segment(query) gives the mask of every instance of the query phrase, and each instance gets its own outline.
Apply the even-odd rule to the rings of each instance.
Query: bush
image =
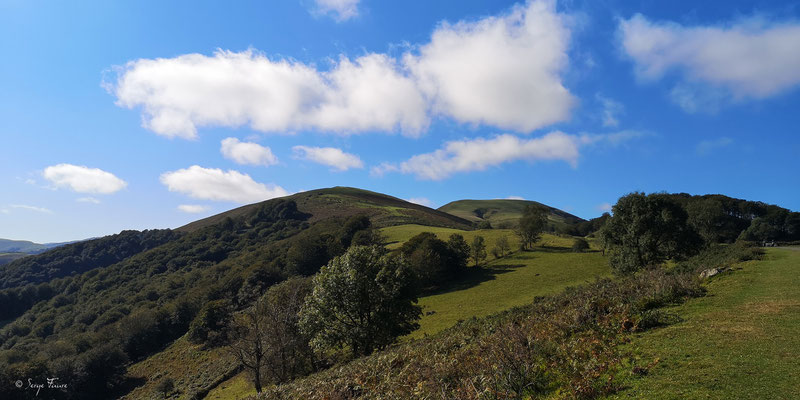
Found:
[[[577,253],[583,252],[589,249],[590,247],[588,242],[583,238],[576,238],[573,243],[572,247],[572,251],[575,252],[579,252]]]

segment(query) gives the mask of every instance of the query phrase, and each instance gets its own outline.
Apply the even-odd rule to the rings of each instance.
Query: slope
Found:
[[[311,223],[333,217],[345,218],[355,215],[364,215],[369,217],[375,227],[382,227],[406,224],[416,224],[464,229],[469,229],[471,222],[458,216],[413,203],[394,197],[383,194],[350,187],[335,187],[306,191],[282,198],[295,201],[299,211],[310,215],[309,221]],[[175,230],[186,232],[191,232],[204,227],[217,224],[227,218],[237,218],[253,212],[261,203],[257,203],[244,206],[185,225]]]
[[[800,292],[796,291],[800,283],[800,247],[767,250],[766,260],[746,262],[738,265],[733,272],[713,279],[708,285],[709,295],[671,309],[679,323],[638,335],[631,343],[632,348],[640,352],[645,365],[654,361],[655,365],[646,376],[627,382],[628,388],[613,398],[673,399],[678,398],[740,399],[779,399],[800,398],[800,374],[797,369],[797,361],[800,357]]]
[[[580,218],[563,211],[534,201],[505,199],[494,199],[492,200],[460,200],[448,203],[437,210],[474,222],[488,221],[494,228],[513,228],[517,226],[519,219],[527,206],[531,205],[548,209],[548,219],[554,228],[569,226],[585,221]]]

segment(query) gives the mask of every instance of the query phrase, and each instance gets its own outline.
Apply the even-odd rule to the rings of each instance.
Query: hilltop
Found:
[[[493,228],[515,228],[526,207],[530,205],[546,209],[548,213],[548,218],[552,226],[557,229],[562,227],[574,225],[584,221],[583,219],[558,209],[534,201],[510,199],[494,199],[490,200],[461,200],[450,202],[437,210],[477,223],[485,221],[490,223]]]
[[[369,217],[375,227],[380,228],[390,226],[406,224],[415,224],[463,229],[470,229],[471,221],[465,219],[440,210],[436,210],[387,195],[366,190],[348,187],[333,187],[302,192],[282,198],[282,199],[295,201],[299,211],[310,215],[309,222],[315,222],[334,217],[349,217],[355,215],[363,215]],[[237,218],[253,212],[261,203],[257,203],[244,206],[187,224],[176,229],[177,231],[190,232],[219,223],[227,218]]]

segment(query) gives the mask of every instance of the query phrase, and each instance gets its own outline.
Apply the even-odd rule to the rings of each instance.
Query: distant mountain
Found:
[[[39,244],[29,241],[20,240],[0,239],[0,253],[14,253],[37,254],[56,247],[71,243],[75,243],[75,241],[68,242]]]
[[[548,210],[548,218],[551,224],[555,228],[574,225],[583,222],[583,219],[558,209],[534,201],[505,199],[494,199],[490,200],[460,200],[448,203],[437,210],[477,223],[487,221],[495,228],[515,228],[527,205],[542,207]]]

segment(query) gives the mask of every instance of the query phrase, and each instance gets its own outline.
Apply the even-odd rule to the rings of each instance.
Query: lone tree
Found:
[[[613,214],[601,230],[601,238],[610,255],[609,261],[612,268],[618,274],[630,274],[645,268],[659,266],[668,258],[681,259],[697,253],[702,245],[702,239],[687,222],[687,213],[679,204],[663,195],[657,194],[646,195],[643,193],[635,192],[622,197],[612,209]]]
[[[299,312],[306,297],[311,291],[311,278],[294,277],[272,287],[250,308],[241,313],[233,322],[230,331],[231,340],[228,348],[249,374],[257,392],[261,393],[263,382],[282,383],[313,371],[314,367],[312,351],[308,345],[308,337],[301,333],[298,324]]]
[[[520,237],[521,246],[523,250],[530,249],[534,243],[540,239],[541,235],[547,227],[547,213],[545,209],[541,207],[532,205],[527,205],[519,222],[519,226],[515,233]]]
[[[477,235],[473,240],[471,247],[471,257],[474,262],[476,267],[480,265],[487,256],[485,241],[483,236]]]
[[[300,329],[311,337],[311,345],[316,349],[322,351],[348,348],[354,357],[367,355],[392,343],[400,336],[410,333],[419,326],[417,322],[421,315],[421,308],[416,304],[418,295],[413,273],[402,257],[390,257],[382,246],[353,246],[343,255],[335,258],[313,278],[314,288],[303,306],[300,317]]]
[[[498,251],[500,258],[505,257],[509,252],[511,248],[510,243],[507,236],[503,235],[498,238],[496,242],[496,247]]]
[[[576,238],[573,243],[572,250],[579,253],[589,250],[590,246],[587,240],[583,238]]]

